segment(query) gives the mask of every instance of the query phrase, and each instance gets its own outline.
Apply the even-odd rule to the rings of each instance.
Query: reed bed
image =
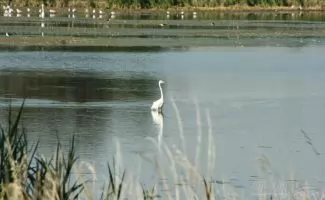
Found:
[[[68,199],[100,199],[104,200],[117,199],[205,199],[209,200],[216,199],[248,199],[239,194],[234,187],[225,185],[217,185],[213,177],[217,173],[216,158],[215,134],[213,134],[214,126],[211,120],[210,113],[208,109],[202,111],[197,101],[193,101],[196,107],[197,128],[197,143],[195,149],[195,155],[193,161],[189,156],[181,114],[176,103],[172,98],[172,105],[175,111],[178,122],[179,130],[180,145],[172,144],[152,138],[146,138],[157,147],[157,154],[151,158],[147,158],[155,168],[157,178],[164,181],[150,186],[144,186],[139,179],[138,174],[140,173],[143,159],[139,159],[134,171],[127,171],[123,165],[123,153],[118,138],[115,138],[116,144],[116,153],[111,161],[107,162],[107,182],[102,189],[96,190],[91,186],[96,180],[97,173],[94,166],[80,160],[76,154],[74,137],[73,136],[69,150],[64,151],[58,141],[55,154],[49,158],[44,158],[38,154],[38,142],[32,145],[27,142],[26,131],[21,122],[21,117],[23,113],[24,101],[16,114],[9,108],[7,124],[0,126],[0,199],[47,199],[51,200]],[[310,190],[304,185],[273,187],[282,180],[274,176],[269,175],[263,186],[257,189],[252,199],[320,199],[324,194]],[[271,168],[267,157],[263,155],[256,160],[260,163],[261,172],[266,174]],[[93,174],[91,178],[84,176],[82,172],[86,169]],[[202,125],[205,121],[207,125],[207,132],[203,132]],[[206,138],[208,142],[205,147],[202,143]],[[202,176],[202,171],[207,172]],[[202,161],[205,156],[206,162]]]

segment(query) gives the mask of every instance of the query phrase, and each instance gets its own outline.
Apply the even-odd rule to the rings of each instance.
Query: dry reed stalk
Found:
[[[196,108],[196,115],[197,121],[196,119],[198,131],[197,138],[196,152],[195,159],[195,165],[198,171],[199,169],[199,160],[200,152],[202,133],[201,117],[200,114],[200,108],[198,104],[196,97],[194,101]]]
[[[173,97],[171,97],[171,101],[174,109],[176,113],[177,120],[179,129],[180,138],[182,142],[183,151],[186,152],[186,148],[184,134],[182,121],[178,110],[177,105],[176,105]]]

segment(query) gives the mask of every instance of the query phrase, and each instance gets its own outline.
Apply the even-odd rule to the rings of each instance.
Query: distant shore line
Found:
[[[134,13],[143,12],[164,12],[168,11],[172,13],[181,11],[186,12],[202,11],[203,12],[215,11],[222,12],[273,12],[279,11],[286,12],[309,11],[307,12],[314,11],[325,11],[325,3],[324,5],[306,6],[295,5],[287,6],[280,6],[260,5],[252,6],[246,5],[216,6],[182,6],[162,7],[140,8],[131,6],[129,7],[122,7],[114,6],[110,7],[106,5],[100,6],[93,6],[95,7],[84,5],[73,5],[61,7],[61,6],[45,6],[45,8],[50,9],[54,9],[58,12],[68,12],[68,8],[75,7],[76,9],[76,13],[84,12],[87,7],[90,14],[92,9],[98,10],[99,8],[103,11],[107,11],[124,12]],[[28,8],[33,9],[38,9],[42,5],[33,5]],[[11,7],[17,8],[28,7],[28,6],[14,5]],[[2,8],[2,6],[7,6],[4,4],[0,4]]]
[[[305,7],[301,8],[296,6],[295,7],[277,6],[250,6],[245,5],[241,6],[230,6],[202,7],[198,7],[192,6],[180,7],[158,8],[140,9],[142,8],[111,8],[107,10],[110,10],[128,12],[165,12],[167,11],[174,12],[185,11],[183,12],[204,11],[209,11],[230,12],[228,11],[237,12],[258,12],[283,11],[287,12],[306,11],[325,11],[325,6],[319,6]],[[62,8],[65,9],[69,9],[67,8]]]

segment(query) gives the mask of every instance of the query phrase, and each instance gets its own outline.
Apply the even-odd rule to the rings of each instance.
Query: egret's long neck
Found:
[[[163,93],[162,88],[160,83],[159,86],[161,94],[161,99],[163,99]]]

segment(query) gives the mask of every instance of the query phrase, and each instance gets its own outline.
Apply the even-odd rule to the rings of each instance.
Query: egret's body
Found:
[[[44,4],[42,4],[42,6],[40,10],[39,9],[40,13],[39,17],[44,18],[45,16]]]
[[[52,14],[56,14],[56,10],[52,9],[51,9],[48,11]]]
[[[154,102],[153,103],[151,107],[151,110],[156,111],[160,112],[158,113],[162,112],[162,108],[164,104],[164,100],[163,93],[162,89],[161,84],[165,83],[164,81],[160,80],[158,84],[160,89],[161,94],[161,98]]]

